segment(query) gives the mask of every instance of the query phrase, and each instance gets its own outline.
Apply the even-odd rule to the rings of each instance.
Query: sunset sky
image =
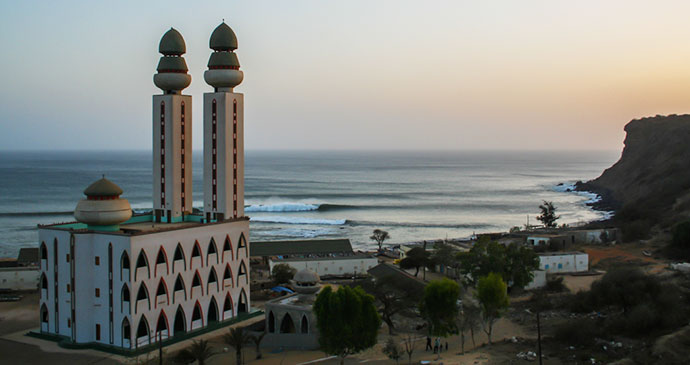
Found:
[[[234,29],[239,41],[238,55],[246,80],[234,90],[245,94],[246,148],[250,149],[621,149],[624,136],[623,126],[632,119],[651,115],[690,113],[690,1],[203,1],[134,1],[128,2],[0,1],[0,68],[3,72],[0,100],[0,150],[103,149],[149,149],[151,145],[151,95],[160,93],[151,80],[158,61],[158,41],[171,25],[185,37],[192,85],[183,92],[193,96],[194,149],[202,148],[202,94],[213,90],[202,80],[210,52],[207,39],[223,18]]]

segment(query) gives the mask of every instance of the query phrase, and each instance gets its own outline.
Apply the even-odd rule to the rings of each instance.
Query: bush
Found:
[[[580,319],[576,320],[571,320],[556,327],[555,334],[556,339],[566,344],[584,346],[593,345],[596,337],[600,336],[600,328],[594,320]]]
[[[575,294],[569,297],[567,303],[571,312],[578,313],[588,313],[593,311],[595,306],[592,302],[590,292],[580,291]]]
[[[555,277],[548,277],[546,283],[545,290],[549,292],[561,292],[565,290],[566,288],[563,282],[564,280],[565,279],[561,276],[557,276]]]
[[[690,248],[690,221],[686,221],[678,224],[673,228],[672,233],[672,244],[677,247],[684,248]]]
[[[651,227],[649,222],[646,220],[637,220],[625,223],[621,227],[622,234],[622,238],[624,242],[629,242],[647,238],[649,235]]]
[[[278,264],[273,267],[272,273],[272,277],[277,284],[287,283],[293,278],[297,271],[296,269],[292,267],[287,264]]]

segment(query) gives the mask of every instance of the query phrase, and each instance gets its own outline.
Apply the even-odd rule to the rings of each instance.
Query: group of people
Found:
[[[433,349],[433,353],[435,354],[444,351],[444,347],[442,343],[441,344],[441,339],[440,337],[436,337],[434,341],[434,345],[432,349],[432,341],[431,337],[427,336],[426,342],[426,346],[425,351],[428,351]],[[448,343],[446,340],[445,345],[445,351],[449,350],[448,349]]]

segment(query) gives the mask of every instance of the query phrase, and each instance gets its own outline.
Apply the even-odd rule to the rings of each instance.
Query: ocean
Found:
[[[250,217],[251,241],[323,238],[349,238],[356,249],[371,249],[376,246],[369,238],[373,230],[379,228],[389,232],[393,244],[435,239],[467,237],[475,233],[503,231],[528,222],[535,224],[542,200],[553,201],[561,218],[558,223],[576,224],[604,218],[608,213],[591,210],[586,203],[598,198],[594,194],[567,192],[568,187],[577,180],[588,180],[596,177],[620,157],[619,151],[520,151],[385,152],[305,151],[246,151],[246,214]],[[37,246],[37,224],[73,221],[72,213],[85,188],[103,174],[120,186],[135,211],[151,209],[152,167],[150,151],[37,152],[0,152],[0,257],[15,256],[20,247]],[[201,207],[203,200],[202,173],[202,153],[195,150],[193,160],[194,207]]]

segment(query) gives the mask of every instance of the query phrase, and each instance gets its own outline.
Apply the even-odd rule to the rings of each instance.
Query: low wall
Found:
[[[17,291],[32,290],[36,290],[38,289],[40,274],[39,268],[35,267],[12,267],[10,268],[0,268],[0,290],[13,290]]]

